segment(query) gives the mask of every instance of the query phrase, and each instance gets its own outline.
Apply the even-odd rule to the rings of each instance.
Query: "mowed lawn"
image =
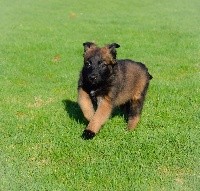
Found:
[[[34,191],[38,190],[71,191],[77,190],[94,191],[100,190],[129,191],[135,190],[140,191],[196,191],[200,190],[200,0],[170,0],[166,1],[142,0],[110,1],[106,0],[98,1],[87,0],[83,1],[71,0],[0,0],[0,164],[0,191]],[[77,104],[77,84],[79,73],[83,63],[83,48],[81,44],[86,41],[93,41],[100,45],[116,42],[122,46],[118,50],[118,58],[128,58],[145,63],[153,77],[150,85],[140,123],[132,133],[125,130],[126,124],[122,116],[117,113],[105,124],[99,134],[92,141],[83,141],[80,136],[87,124]]]

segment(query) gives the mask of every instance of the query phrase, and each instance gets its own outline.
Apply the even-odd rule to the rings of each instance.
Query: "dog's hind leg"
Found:
[[[130,102],[128,114],[128,130],[134,129],[137,125],[140,119],[141,110],[142,110],[141,104],[140,100],[131,100]]]
[[[82,137],[85,139],[91,139],[96,135],[94,134],[98,133],[101,127],[106,121],[110,116],[112,111],[112,106],[111,101],[105,98],[103,98],[100,102],[96,111],[94,115],[88,125],[86,129],[87,130],[84,130]]]
[[[78,93],[78,100],[79,106],[80,106],[82,111],[85,118],[89,121],[91,120],[93,116],[95,111],[94,112],[94,108],[92,102],[92,101],[88,93],[86,92],[81,88],[79,88]]]
[[[134,129],[137,125],[140,119],[141,114],[143,106],[144,101],[144,97],[142,96],[138,98],[136,97],[134,97],[134,98],[130,100],[129,104],[128,117],[128,130],[130,130]]]
[[[149,84],[147,81],[146,84],[144,86],[143,91],[141,88],[139,91],[135,92],[132,98],[129,103],[128,120],[128,128],[129,130],[134,129],[137,125],[140,119],[141,114],[143,107],[144,102],[146,94]]]

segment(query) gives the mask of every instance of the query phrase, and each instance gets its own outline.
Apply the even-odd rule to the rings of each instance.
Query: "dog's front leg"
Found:
[[[103,98],[98,105],[98,107],[94,115],[89,123],[87,127],[84,131],[82,135],[82,138],[85,139],[92,139],[99,131],[101,127],[106,121],[110,116],[112,111],[112,105],[110,100],[105,98]]]
[[[85,118],[89,121],[91,120],[94,114],[94,109],[91,98],[90,97],[88,93],[86,92],[81,88],[79,88],[78,93],[78,102],[83,113]]]

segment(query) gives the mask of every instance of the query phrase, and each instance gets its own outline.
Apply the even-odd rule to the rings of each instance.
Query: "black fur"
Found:
[[[89,140],[94,138],[95,134],[95,133],[90,130],[87,130],[87,129],[83,131],[82,138],[85,140]]]

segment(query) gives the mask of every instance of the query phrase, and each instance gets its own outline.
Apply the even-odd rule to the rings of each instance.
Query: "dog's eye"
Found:
[[[103,62],[98,66],[102,68],[103,68],[103,69],[107,67],[107,65]]]
[[[91,62],[87,61],[86,64],[87,67],[91,67]]]

